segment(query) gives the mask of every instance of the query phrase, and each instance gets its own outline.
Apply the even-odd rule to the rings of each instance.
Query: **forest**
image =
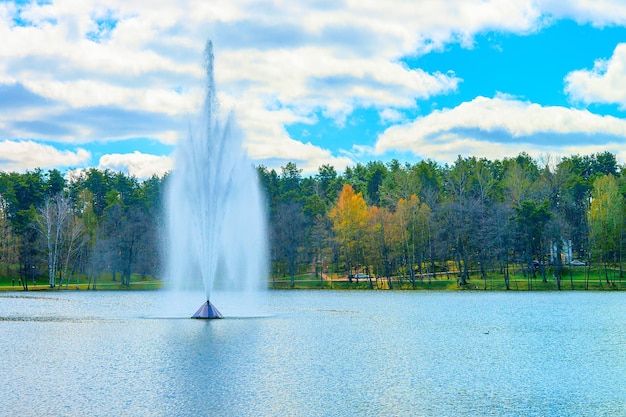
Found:
[[[460,288],[472,279],[498,273],[508,290],[510,267],[539,279],[555,280],[560,290],[564,270],[573,265],[597,265],[608,285],[621,278],[626,230],[626,181],[613,153],[602,153],[536,160],[524,153],[512,158],[491,160],[460,156],[453,164],[440,164],[428,159],[413,164],[375,161],[348,167],[340,174],[330,165],[322,165],[315,174],[305,176],[293,161],[277,170],[258,165],[259,182],[267,197],[271,267],[271,279],[286,279],[293,287],[295,277],[303,273],[332,274],[356,281],[384,280],[390,289],[399,282],[409,287],[442,274],[453,274]],[[164,199],[169,175],[140,180],[122,173],[90,169],[63,175],[59,170],[0,173],[0,277],[13,278],[27,290],[29,281],[44,280],[52,288],[67,287],[71,282],[88,281],[88,288],[97,288],[98,279],[106,275],[123,286],[130,286],[131,277],[163,278],[166,220]]]

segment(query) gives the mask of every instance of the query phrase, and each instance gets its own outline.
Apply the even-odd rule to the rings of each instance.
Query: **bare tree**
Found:
[[[284,259],[287,263],[289,273],[291,277],[291,287],[295,285],[296,264],[300,248],[304,241],[304,229],[305,219],[302,210],[302,206],[298,203],[283,203],[278,206],[276,214],[276,220],[273,237],[280,242],[276,247],[280,248],[278,253],[279,259]]]
[[[66,244],[63,250],[64,261],[63,262],[63,268],[61,272],[61,279],[59,285],[62,286],[65,279],[66,288],[68,287],[71,276],[70,269],[70,264],[77,259],[83,247],[88,241],[87,236],[84,231],[84,228],[79,219],[72,215],[68,223],[65,231],[66,235],[65,240]]]
[[[46,241],[49,282],[50,288],[54,288],[56,284],[56,275],[62,248],[64,244],[65,235],[64,230],[70,216],[70,209],[69,200],[60,194],[56,194],[55,196],[46,198],[43,205],[38,211],[37,226]]]

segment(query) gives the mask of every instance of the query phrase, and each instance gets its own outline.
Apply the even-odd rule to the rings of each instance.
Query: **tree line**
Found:
[[[375,161],[348,167],[341,176],[329,165],[322,166],[315,175],[303,177],[295,163],[288,163],[278,171],[258,166],[259,177],[268,197],[271,231],[271,254],[274,273],[290,277],[293,286],[295,275],[307,271],[322,273],[330,269],[352,278],[375,276],[388,281],[388,288],[399,280],[412,284],[454,270],[460,286],[466,285],[470,275],[485,277],[494,271],[502,276],[508,290],[509,286],[509,268],[514,265],[533,278],[555,279],[560,289],[563,270],[568,266],[593,262],[603,267],[606,281],[622,276],[622,257],[624,253],[626,181],[613,153],[605,152],[584,156],[576,155],[556,159],[548,156],[538,161],[523,153],[513,158],[493,160],[459,156],[454,163],[441,165],[431,160],[402,164],[396,160],[386,163]]]
[[[454,270],[460,285],[465,285],[472,274],[482,277],[497,270],[509,288],[509,267],[516,264],[530,275],[546,280],[548,267],[560,286],[562,270],[574,261],[602,265],[609,282],[609,270],[622,275],[622,258],[625,248],[626,181],[613,153],[602,153],[536,160],[524,153],[512,158],[493,160],[459,156],[453,164],[440,164],[428,159],[412,164],[374,161],[349,167],[340,175],[331,165],[322,165],[315,174],[305,176],[293,161],[277,170],[258,165],[257,172],[267,198],[272,276],[290,277],[293,284],[296,275],[314,270],[321,274],[332,272],[356,279],[375,276],[387,280],[389,288],[399,279],[411,284]],[[0,173],[0,276],[17,277],[25,290],[34,279],[44,277],[51,287],[66,286],[73,280],[87,279],[91,288],[96,288],[98,278],[107,273],[122,285],[129,285],[132,274],[161,278],[163,272],[165,228],[164,197],[169,175],[140,180],[122,173],[92,168],[67,178],[59,170]]]
[[[68,286],[71,280],[87,277],[90,288],[96,289],[98,277],[107,272],[122,285],[130,285],[131,274],[136,273],[146,276],[159,276],[161,271],[162,233],[164,226],[163,189],[166,178],[153,177],[144,181],[120,173],[92,168],[68,179],[58,170],[43,171],[39,169],[22,173],[0,173],[0,276],[16,277],[25,290],[28,284],[43,276],[51,288],[63,285]]]

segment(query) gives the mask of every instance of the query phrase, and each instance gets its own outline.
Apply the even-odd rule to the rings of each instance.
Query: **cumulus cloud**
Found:
[[[240,122],[247,134],[246,145],[252,157],[261,160],[294,158],[309,168],[321,162],[343,165],[349,160],[312,143],[304,143],[290,138],[284,127],[287,123],[314,121],[316,113],[332,119],[341,127],[356,108],[373,108],[380,113],[381,123],[402,123],[401,111],[418,108],[416,101],[456,91],[461,81],[453,75],[408,68],[401,60],[406,56],[419,56],[457,42],[471,48],[474,34],[489,31],[528,33],[540,29],[548,18],[570,18],[599,26],[625,23],[626,6],[623,2],[605,0],[565,2],[554,0],[454,0],[434,2],[407,2],[403,0],[344,2],[317,1],[283,2],[216,0],[209,1],[177,0],[156,3],[148,0],[95,0],[87,2],[56,0],[45,2],[0,2],[0,83],[29,105],[0,113],[0,135],[10,139],[39,138],[43,140],[82,143],[93,140],[102,142],[132,137],[149,137],[171,144],[176,141],[189,116],[199,110],[204,72],[201,59],[207,35],[214,40],[217,60],[215,77],[224,96],[255,103],[249,111],[238,111]],[[623,100],[607,96],[609,88],[594,85],[572,74],[570,94],[580,100]],[[587,73],[589,81],[595,76],[608,84],[612,72],[609,65]],[[4,109],[11,100],[0,95],[0,108]]]
[[[440,110],[419,118],[410,123],[390,127],[379,136],[374,150],[379,154],[391,150],[408,151],[420,156],[450,163],[459,155],[475,155],[496,159],[517,154],[522,151],[535,155],[546,153],[558,154],[595,152],[607,149],[622,155],[626,149],[626,120],[610,116],[599,116],[588,111],[554,106],[544,106],[502,95],[493,98],[479,97],[451,109]]]
[[[77,114],[76,109],[114,107],[137,117],[138,126],[143,124],[139,114],[181,115],[198,109],[199,96],[193,92],[194,87],[202,83],[203,71],[200,58],[206,34],[214,38],[218,60],[215,77],[228,96],[249,95],[261,103],[254,112],[263,114],[263,120],[240,118],[248,133],[248,145],[251,153],[262,154],[262,148],[281,150],[277,158],[298,156],[303,159],[330,161],[329,152],[310,143],[299,143],[286,137],[284,119],[306,119],[318,112],[342,125],[354,109],[359,107],[394,108],[415,107],[415,100],[456,90],[459,80],[452,76],[407,68],[398,59],[407,54],[424,53],[451,40],[470,38],[472,33],[490,28],[509,30],[527,30],[533,27],[538,12],[526,4],[510,5],[505,1],[447,2],[435,6],[417,7],[401,1],[382,4],[374,2],[344,3],[312,2],[274,5],[259,1],[241,2],[218,0],[209,3],[174,1],[157,5],[143,0],[98,0],[79,4],[57,0],[43,3],[34,2],[19,6],[9,2],[0,3],[0,80],[11,79],[23,86],[29,95],[55,103],[55,112],[30,109],[31,114],[3,121],[3,131],[7,137],[19,138],[35,136],[50,140],[107,140],[111,138],[132,136],[131,132],[105,135],[102,126],[115,127],[119,119],[77,118],[61,127],[57,121]],[[172,139],[172,125],[164,126],[160,132],[158,123],[153,123],[152,137]],[[277,101],[285,111],[272,108]],[[56,127],[46,134],[45,126]]]
[[[581,24],[591,24],[597,27],[601,27],[615,25],[622,25],[626,24],[626,3],[620,0],[579,0],[573,1],[551,0],[539,0],[537,5],[544,13],[554,18],[567,18],[572,19]]]
[[[100,158],[98,168],[102,170],[109,169],[115,171],[120,171],[141,179],[150,177],[154,175],[160,176],[172,170],[173,166],[173,159],[169,156],[161,156],[146,154],[137,151],[127,154],[110,154],[104,155]]]
[[[287,124],[298,122],[313,124],[314,120],[299,115],[291,109],[268,109],[264,107],[264,101],[254,98],[247,98],[236,103],[232,98],[221,97],[235,112],[237,121],[248,138],[244,145],[250,158],[257,164],[263,164],[271,168],[278,168],[290,161],[296,163],[306,174],[316,172],[321,165],[329,164],[339,168],[344,168],[353,163],[353,160],[345,156],[335,156],[327,149],[308,143],[304,143],[291,138],[284,127]]]
[[[183,94],[170,90],[155,88],[140,89],[112,86],[100,82],[83,80],[66,82],[33,80],[25,82],[25,86],[33,93],[50,100],[65,103],[74,108],[80,108],[102,106],[115,106],[132,110],[139,110],[167,115],[189,114],[197,110],[201,102],[201,94],[197,91],[193,91]]]
[[[566,85],[565,90],[573,100],[585,103],[600,103],[617,104],[622,108],[626,108],[626,43],[622,43],[617,45],[611,58],[597,60],[594,65],[593,69],[589,70],[584,69],[571,72],[566,76],[565,81]]]
[[[91,156],[89,152],[80,148],[75,151],[64,150],[59,150],[52,146],[39,143],[32,141],[17,141],[5,140],[0,142],[0,170],[5,171],[15,171],[19,172],[39,168],[46,169],[62,167],[71,167],[82,166],[89,162]]]
[[[402,113],[395,109],[390,108],[386,108],[379,112],[380,123],[384,124],[404,122],[405,121],[405,117]]]

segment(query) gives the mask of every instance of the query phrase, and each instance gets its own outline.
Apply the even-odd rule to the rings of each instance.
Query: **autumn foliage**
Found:
[[[258,170],[262,183],[268,192],[271,211],[272,247],[279,248],[286,239],[281,227],[273,219],[285,224],[285,196],[279,192],[284,181],[290,184],[289,202],[296,200],[305,216],[297,222],[298,230],[306,231],[298,243],[300,273],[322,268],[339,276],[371,279],[390,288],[397,283],[412,284],[431,280],[443,275],[456,278],[462,287],[473,277],[484,278],[488,274],[501,274],[509,289],[508,270],[513,267],[529,279],[556,280],[560,288],[563,271],[573,262],[577,264],[602,263],[608,269],[620,271],[626,240],[625,204],[626,182],[613,154],[607,153],[535,160],[526,154],[494,161],[472,157],[459,158],[452,164],[443,166],[431,161],[400,165],[398,161],[358,164],[339,175],[332,167],[324,166],[314,176],[302,177],[294,164],[288,164],[281,174],[262,166]],[[274,271],[280,273],[284,261],[278,256],[273,261]]]

